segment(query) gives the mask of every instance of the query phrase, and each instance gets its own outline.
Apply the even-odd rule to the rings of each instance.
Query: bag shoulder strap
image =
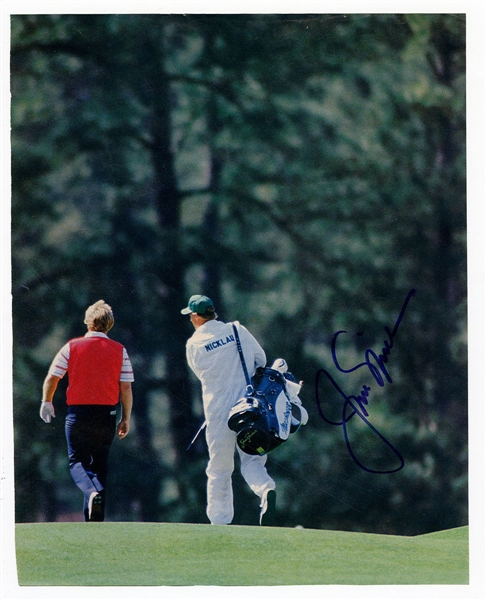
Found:
[[[234,329],[235,338],[239,354],[247,385],[247,395],[253,394],[253,386],[250,379],[246,365],[238,332],[236,325],[232,322],[233,331]]]

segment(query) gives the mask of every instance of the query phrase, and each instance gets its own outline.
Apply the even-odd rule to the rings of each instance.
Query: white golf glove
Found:
[[[55,417],[55,412],[54,407],[52,402],[44,402],[44,400],[41,404],[40,413],[40,417],[45,421],[43,422],[50,423],[51,421],[51,417]]]

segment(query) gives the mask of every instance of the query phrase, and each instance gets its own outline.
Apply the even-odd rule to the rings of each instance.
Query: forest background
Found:
[[[12,279],[15,502],[16,522],[78,520],[81,514],[79,493],[69,476],[63,429],[64,400],[61,388],[55,400],[57,416],[49,426],[38,418],[42,382],[53,356],[68,338],[84,334],[84,309],[101,297],[114,306],[115,326],[111,336],[126,346],[135,369],[133,430],[127,440],[113,444],[107,512],[110,520],[205,522],[205,469],[207,453],[202,435],[188,453],[185,449],[202,421],[200,388],[185,366],[185,343],[193,330],[180,311],[191,294],[202,292],[214,298],[221,320],[241,320],[261,342],[270,361],[281,355],[304,385],[301,396],[310,416],[309,423],[269,456],[268,467],[278,484],[280,525],[411,535],[463,525],[468,522],[468,428],[466,198],[466,18],[460,14],[267,15],[12,15],[11,20]],[[356,414],[348,422],[348,448],[339,423],[344,401],[325,373],[348,395],[370,390],[359,411],[375,429]],[[258,501],[235,472],[236,523],[254,523]],[[375,374],[365,367],[343,374],[332,361],[332,341],[339,330],[335,355],[346,370],[362,362],[368,348],[379,354],[392,341],[387,363]],[[395,337],[390,336],[406,298],[410,298]]]

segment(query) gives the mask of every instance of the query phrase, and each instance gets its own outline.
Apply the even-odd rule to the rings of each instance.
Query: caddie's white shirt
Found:
[[[199,327],[188,341],[186,347],[187,360],[190,367],[201,382],[202,386],[203,403],[206,419],[213,417],[226,418],[231,408],[246,392],[246,382],[235,339],[232,323],[226,323],[216,320],[212,320]],[[235,320],[237,327],[248,372],[251,377],[258,366],[265,366],[266,362],[265,352],[250,332]]]

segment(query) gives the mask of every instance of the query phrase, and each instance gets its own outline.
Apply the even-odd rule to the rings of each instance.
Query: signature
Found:
[[[399,452],[370,421],[367,409],[371,386],[363,385],[359,395],[347,395],[336,382],[327,369],[322,368],[316,373],[315,391],[318,410],[322,419],[332,425],[342,427],[346,446],[354,462],[362,469],[370,473],[383,474],[393,473],[402,469],[405,463],[403,458]],[[403,304],[398,317],[392,330],[388,327],[384,327],[388,337],[380,354],[376,354],[372,349],[366,349],[364,356],[364,361],[350,368],[343,368],[338,359],[336,351],[337,338],[347,332],[343,330],[334,333],[331,348],[332,356],[335,367],[342,373],[351,373],[362,368],[368,369],[376,383],[381,387],[385,386],[385,382],[392,383],[392,379],[386,366],[398,331],[408,305],[411,299],[416,294],[413,288],[408,294]],[[358,458],[352,448],[348,434],[348,423],[354,415],[358,416],[378,438],[398,459],[398,466],[392,469],[378,470],[366,467]],[[340,395],[344,401],[340,421],[333,421],[324,414],[319,394],[319,385],[321,377],[326,377]]]

